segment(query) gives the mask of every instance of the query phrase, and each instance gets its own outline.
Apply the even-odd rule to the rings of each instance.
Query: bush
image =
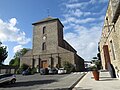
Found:
[[[92,60],[92,63],[96,65],[97,65],[97,69],[100,70],[102,68],[101,61],[99,60]]]
[[[67,73],[71,73],[71,72],[75,71],[75,69],[74,65],[68,62],[69,61],[64,61],[63,64],[64,69],[67,70]]]
[[[34,74],[38,71],[37,70],[36,68],[30,68],[29,65],[25,64],[22,64],[20,68],[16,71],[16,74],[22,74],[23,71],[27,71],[29,75],[30,74]]]
[[[31,74],[35,74],[37,71],[37,69],[36,68],[32,68],[30,72]]]
[[[23,63],[21,66],[22,71],[26,70],[27,68],[28,70],[29,65]]]
[[[29,68],[29,65],[26,64],[22,64],[20,68],[18,70],[17,68],[16,74],[23,74],[21,73]]]
[[[18,68],[16,72],[16,74],[21,74],[22,73],[22,69],[20,68]]]

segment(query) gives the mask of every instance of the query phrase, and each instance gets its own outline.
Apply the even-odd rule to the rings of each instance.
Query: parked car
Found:
[[[47,75],[49,72],[48,68],[41,68],[40,70],[40,74],[43,75]]]
[[[65,74],[67,71],[63,68],[59,68],[58,70],[58,74]]]
[[[22,72],[22,75],[29,75],[29,72],[25,70],[25,71]]]
[[[13,84],[14,83],[16,82],[16,76],[13,74],[0,74],[0,83],[4,83],[8,82]]]
[[[26,70],[22,71],[22,75],[31,75],[31,70],[32,72],[31,68],[28,67]]]
[[[53,67],[54,68],[49,68],[48,71],[49,69],[49,74],[57,74],[58,73],[58,69]]]

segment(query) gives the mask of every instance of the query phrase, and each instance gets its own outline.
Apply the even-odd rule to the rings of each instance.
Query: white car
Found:
[[[0,83],[3,83],[8,82],[12,83],[12,84],[16,82],[16,76],[13,74],[0,74]]]
[[[58,70],[58,74],[65,74],[66,72],[67,71],[63,68],[59,68]]]

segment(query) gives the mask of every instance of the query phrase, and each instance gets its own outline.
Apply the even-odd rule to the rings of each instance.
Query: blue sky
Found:
[[[78,54],[86,60],[91,60],[92,57],[96,56],[98,43],[101,33],[105,15],[107,7],[108,1],[109,0],[0,0],[0,41],[2,41],[3,45],[7,46],[9,57],[5,60],[5,64],[8,64],[11,59],[12,58],[13,58],[15,52],[18,51],[24,47],[27,48],[32,48],[32,23],[43,19],[47,17],[48,15],[48,8],[49,10],[49,15],[53,17],[58,18],[60,19],[64,26],[64,39],[66,40],[77,50]]]

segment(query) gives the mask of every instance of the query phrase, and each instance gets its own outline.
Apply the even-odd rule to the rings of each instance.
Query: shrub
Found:
[[[22,71],[26,70],[27,68],[28,70],[29,65],[23,63],[21,66]]]
[[[25,64],[22,64],[20,68],[16,71],[16,74],[22,74],[23,71],[27,70],[28,72],[28,74],[34,74],[38,71],[37,70],[36,68],[30,68],[29,65]]]
[[[30,72],[31,74],[35,74],[37,71],[37,69],[36,68],[32,68]]]
[[[22,69],[20,68],[18,68],[16,72],[16,74],[21,74],[22,73]]]
[[[96,65],[97,65],[97,69],[100,70],[102,68],[101,61],[99,60],[92,60],[92,63]]]
[[[21,74],[21,73],[29,68],[29,65],[25,64],[22,64],[20,68],[18,70],[17,68],[16,74]]]
[[[64,61],[63,64],[64,69],[67,70],[67,73],[71,73],[71,72],[75,71],[75,69],[74,65],[68,62],[69,61]]]
[[[95,64],[91,64],[90,68],[89,66],[90,70],[95,71],[93,70],[98,70],[97,65]]]

